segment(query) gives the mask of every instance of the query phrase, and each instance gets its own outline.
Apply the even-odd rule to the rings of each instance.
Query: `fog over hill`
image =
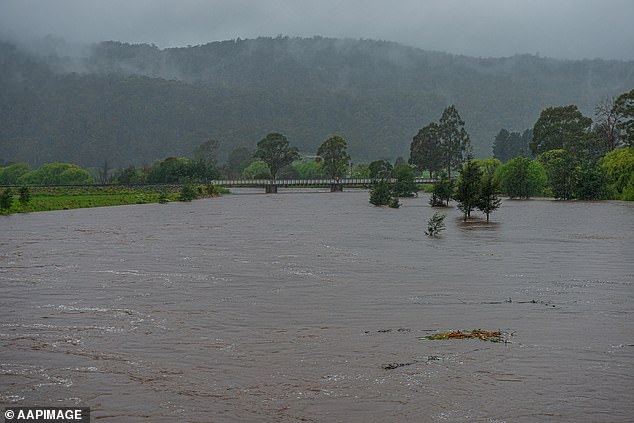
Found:
[[[237,146],[253,146],[269,132],[281,132],[303,152],[313,153],[327,136],[335,133],[347,139],[354,162],[409,155],[409,144],[419,128],[439,118],[446,105],[455,104],[466,123],[477,156],[491,156],[492,139],[502,127],[518,131],[531,127],[545,107],[574,104],[592,118],[595,105],[606,96],[614,96],[634,88],[634,62],[596,60],[568,61],[525,55],[491,59],[467,57],[428,51],[383,41],[324,38],[298,38],[278,37],[216,42],[192,47],[160,49],[152,45],[105,42],[88,47],[72,46],[51,38],[28,50],[6,42],[0,45],[0,158],[9,161],[25,161],[35,164],[53,161],[70,161],[86,166],[98,165],[107,159],[116,166],[147,163],[170,155],[187,156],[199,144],[210,137],[219,140],[223,156]]]

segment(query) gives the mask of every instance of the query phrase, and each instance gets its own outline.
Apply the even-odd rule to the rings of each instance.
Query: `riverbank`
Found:
[[[14,197],[10,208],[1,210],[1,214],[26,213],[48,211],[139,204],[181,201],[188,201],[193,199],[214,197],[230,192],[225,188],[216,186],[192,185],[194,195],[183,196],[183,185],[150,185],[128,186],[102,185],[88,185],[84,186],[43,186],[29,187],[29,201],[20,201],[19,188],[11,188]]]

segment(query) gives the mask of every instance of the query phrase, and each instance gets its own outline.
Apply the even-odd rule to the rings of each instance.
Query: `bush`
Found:
[[[0,211],[7,211],[12,207],[13,201],[13,192],[10,188],[6,188],[0,196]]]
[[[29,188],[26,186],[24,186],[19,189],[19,201],[23,206],[28,204],[31,200],[31,194]]]
[[[183,186],[180,193],[179,200],[180,201],[188,202],[198,198],[198,190],[193,185],[189,184]]]
[[[431,236],[437,236],[441,231],[445,229],[445,225],[444,220],[447,217],[437,212],[427,221],[427,229],[425,232],[426,235]]]
[[[370,192],[370,203],[376,206],[384,206],[389,204],[392,200],[392,194],[391,190],[390,183],[384,179],[379,180],[374,182],[372,188]]]

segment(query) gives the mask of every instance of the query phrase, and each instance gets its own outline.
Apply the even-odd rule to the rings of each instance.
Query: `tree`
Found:
[[[518,132],[510,132],[505,129],[501,129],[497,136],[495,137],[493,145],[493,151],[494,157],[502,162],[505,162],[519,156],[527,155],[529,151],[529,145],[532,140],[532,129],[527,129],[521,134]]]
[[[18,180],[18,184],[31,185],[74,185],[93,184],[95,181],[91,174],[87,171],[74,164],[57,163],[52,163],[46,164],[35,170],[29,172],[21,176]]]
[[[594,130],[596,136],[596,140],[595,144],[599,154],[602,156],[616,148],[620,142],[620,132],[618,125],[622,118],[620,110],[615,107],[615,99],[611,97],[605,97],[595,108],[596,124]]]
[[[629,187],[634,188],[634,147],[622,147],[614,150],[607,154],[600,160],[599,165],[602,168],[607,180],[607,184],[609,189],[615,198],[620,199]]]
[[[569,200],[574,198],[575,180],[575,169],[576,165],[574,159],[568,151],[561,149],[557,149],[544,152],[540,155],[539,160],[543,165],[547,175],[549,183],[552,189],[553,196],[558,199]]]
[[[12,207],[13,201],[13,192],[11,188],[6,188],[0,195],[0,211],[7,211]]]
[[[257,149],[254,154],[254,156],[266,163],[270,171],[272,179],[275,180],[276,177],[279,170],[285,166],[289,165],[295,160],[299,159],[299,153],[296,147],[290,147],[288,140],[284,135],[277,133],[270,133],[257,144]]]
[[[204,163],[209,166],[216,166],[217,160],[217,153],[219,145],[218,141],[212,139],[208,139],[195,148],[192,153],[192,156],[195,161],[200,161]]]
[[[440,143],[440,126],[436,123],[431,123],[420,130],[414,138],[410,146],[410,153],[409,164],[414,165],[419,172],[429,171],[431,177],[443,167],[443,156]]]
[[[437,212],[427,221],[427,229],[425,232],[426,235],[433,237],[439,235],[440,232],[445,229],[445,225],[444,220],[447,216]]]
[[[323,142],[317,151],[317,155],[321,158],[321,165],[328,176],[332,179],[342,177],[346,172],[351,158],[347,151],[346,152],[347,144],[343,137],[335,135],[330,137]]]
[[[484,174],[480,184],[480,192],[476,207],[486,215],[487,222],[489,222],[489,217],[491,213],[500,207],[501,199],[498,197],[499,185],[492,174]]]
[[[548,108],[542,111],[539,118],[535,124],[533,130],[533,139],[529,146],[534,156],[552,150],[557,150],[564,149],[575,155],[579,154],[583,150],[587,148],[588,136],[588,131],[592,123],[591,119],[584,116],[574,104],[569,106],[553,107]]]
[[[190,184],[185,184],[181,189],[181,191],[179,197],[179,201],[188,202],[189,202],[197,198],[198,198],[198,193],[197,188]]]
[[[470,218],[471,212],[479,205],[480,186],[482,175],[481,169],[479,167],[472,159],[464,164],[460,173],[458,180],[455,198],[458,203],[458,208],[463,212],[465,221]]]
[[[376,206],[380,206],[389,205],[393,201],[391,185],[386,179],[382,178],[381,179],[375,180],[370,191],[370,203]]]
[[[455,106],[451,105],[444,110],[439,123],[440,144],[444,167],[450,179],[451,177],[451,170],[460,168],[465,159],[470,153],[470,138],[464,127],[465,123],[461,118]]]
[[[614,104],[614,111],[619,117],[617,124],[617,128],[621,131],[624,144],[631,147],[634,147],[634,88],[628,92],[620,95],[616,100]]]
[[[231,151],[228,157],[227,161],[227,165],[230,173],[230,177],[235,177],[241,175],[244,170],[254,161],[253,152],[250,148],[246,147],[237,147]]]
[[[415,182],[415,171],[413,167],[407,164],[401,164],[393,168],[392,175],[396,180],[393,189],[393,195],[397,197],[412,197],[416,195],[418,188]]]
[[[324,170],[322,166],[318,163],[314,161],[303,161],[301,162],[296,162],[292,165],[297,172],[300,179],[320,179],[324,177]]]
[[[19,202],[24,206],[28,204],[31,200],[31,195],[29,187],[25,186],[21,186],[19,190]]]
[[[575,181],[574,194],[575,198],[582,200],[598,200],[606,198],[606,178],[602,168],[597,165],[597,160],[591,159],[586,159],[580,161],[575,170]]]
[[[373,179],[381,179],[390,178],[392,173],[392,166],[390,162],[386,160],[377,160],[369,163],[369,177]]]
[[[500,188],[503,193],[511,198],[527,199],[534,196],[541,195],[547,183],[547,176],[543,167],[539,161],[529,159],[525,157],[519,156],[503,164],[496,170],[495,177],[500,184]]]
[[[242,177],[245,179],[270,179],[271,175],[269,167],[266,163],[260,160],[256,160],[249,165],[242,173]]]
[[[10,165],[6,167],[0,168],[0,184],[5,185],[16,185],[21,177],[29,172],[32,168],[26,163],[15,163],[17,164]]]
[[[449,206],[449,202],[454,194],[454,181],[448,178],[446,173],[442,172],[439,179],[437,179],[433,186],[432,196],[430,200],[430,204],[435,207]]]

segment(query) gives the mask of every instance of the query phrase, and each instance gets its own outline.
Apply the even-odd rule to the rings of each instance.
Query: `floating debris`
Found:
[[[484,341],[497,342],[503,342],[504,339],[501,331],[487,331],[479,329],[477,329],[470,331],[461,331],[457,330],[453,331],[445,332],[418,338],[420,340],[435,340],[458,339],[469,339],[476,338]]]

